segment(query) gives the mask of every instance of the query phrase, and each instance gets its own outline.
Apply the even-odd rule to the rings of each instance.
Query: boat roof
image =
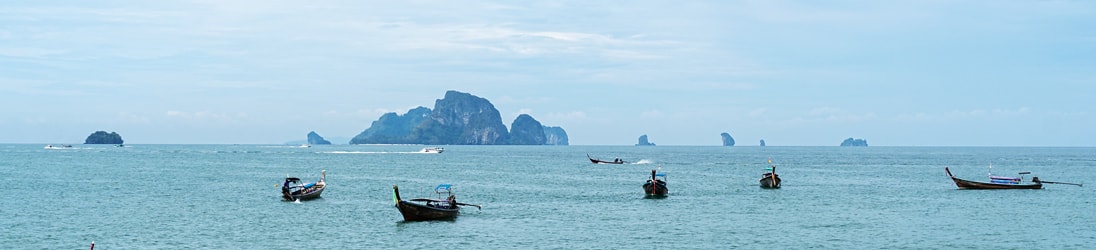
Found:
[[[451,184],[443,183],[444,184],[439,184],[435,189],[435,191],[436,193],[451,192],[451,188],[452,186]]]
[[[666,176],[665,173],[658,173],[654,176],[662,176],[662,177]]]

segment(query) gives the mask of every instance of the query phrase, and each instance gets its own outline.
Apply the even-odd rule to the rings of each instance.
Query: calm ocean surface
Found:
[[[985,180],[989,163],[998,176],[1029,170],[1045,181],[1080,182],[1096,179],[1096,148],[950,147],[821,147],[447,146],[443,154],[412,154],[424,146],[374,146],[340,145],[307,148],[251,145],[136,145],[120,148],[103,145],[74,145],[74,149],[43,149],[44,145],[0,144],[1,190],[0,247],[7,249],[86,249],[93,240],[97,249],[297,249],[306,248],[361,249],[434,248],[481,249],[505,248],[624,249],[670,247],[677,249],[927,248],[958,249],[1041,248],[1096,249],[1096,188],[1047,184],[1043,190],[958,190],[943,172],[946,165],[959,178]],[[453,183],[460,202],[484,205],[482,210],[468,209],[454,222],[404,222],[393,204],[391,186],[398,183],[404,198],[424,197],[438,183]],[[298,203],[281,201],[278,186],[287,173],[314,182],[322,170],[327,170],[328,188],[320,199]],[[644,200],[641,186],[652,169],[660,167],[668,176],[669,198]],[[757,182],[770,157],[784,181],[782,190],[762,190]],[[586,155],[608,159],[619,157],[638,164],[596,165],[587,162]]]

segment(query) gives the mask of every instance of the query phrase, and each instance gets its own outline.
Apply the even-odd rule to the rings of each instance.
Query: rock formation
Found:
[[[510,127],[509,140],[507,144],[512,145],[546,145],[546,138],[543,125],[532,117],[526,114],[521,114],[515,119]]]
[[[104,131],[96,131],[88,136],[85,141],[85,144],[123,144],[124,142],[120,135],[115,132],[108,133]]]
[[[307,134],[307,143],[313,145],[330,145],[331,143],[330,141],[326,140],[315,132],[316,131],[312,131]]]
[[[762,147],[766,146],[765,140],[761,139],[760,142],[760,144],[758,144]]]
[[[560,127],[544,127],[544,132],[546,139],[545,145],[569,145],[568,137],[565,130]]]
[[[641,135],[638,139],[638,143],[634,145],[639,146],[654,146],[657,144],[651,143],[648,141],[648,137],[645,133],[644,135]]]
[[[423,107],[412,109],[402,116],[395,113],[388,113],[372,123],[371,127],[351,139],[350,144],[424,144],[447,145],[503,145],[508,144],[531,145],[541,145],[561,142],[558,134],[553,134],[553,139],[549,141],[548,129],[530,116],[524,114],[515,119],[510,132],[503,123],[498,110],[486,99],[469,94],[451,90],[446,92],[445,97],[436,101],[433,110]],[[559,129],[562,136],[562,144],[552,145],[567,145],[566,133]],[[511,139],[511,134],[517,134],[516,138]]]
[[[846,139],[839,145],[843,147],[849,146],[853,146],[864,147],[868,146],[867,141],[863,139],[855,139],[850,137]]]
[[[721,133],[720,135],[722,139],[722,145],[725,146],[734,146],[735,144],[735,142],[732,136],[728,133],[724,132],[725,133]]]
[[[429,117],[432,111],[428,108],[420,106],[410,110],[403,115],[398,115],[394,112],[387,113],[383,115],[368,128],[350,140],[349,144],[411,144],[415,143],[409,137],[413,129],[418,126]]]
[[[410,132],[412,141],[423,144],[456,145],[492,145],[503,144],[507,142],[508,132],[497,109],[486,99],[469,94],[450,90],[445,93],[445,98],[436,100],[434,109],[430,116],[421,124]]]

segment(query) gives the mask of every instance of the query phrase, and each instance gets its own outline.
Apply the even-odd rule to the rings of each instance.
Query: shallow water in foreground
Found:
[[[942,171],[948,165],[957,177],[983,181],[992,162],[995,176],[1030,171],[1046,181],[1081,182],[1096,178],[1096,148],[948,147],[819,147],[447,146],[443,154],[418,154],[422,146],[314,146],[310,148],[251,145],[136,145],[120,148],[103,145],[76,145],[71,149],[43,149],[44,145],[4,144],[0,148],[3,194],[0,247],[20,249],[86,249],[92,240],[98,249],[192,248],[218,249],[375,248],[383,249],[452,247],[462,249],[511,248],[648,249],[658,247],[719,249],[730,248],[940,248],[963,249],[1010,248],[1091,248],[1096,245],[1096,197],[1092,187],[1047,184],[1043,190],[958,190]],[[391,187],[398,184],[404,198],[431,196],[430,190],[439,183],[453,183],[460,202],[484,205],[482,210],[468,209],[454,222],[405,222],[393,205]],[[278,186],[287,173],[314,181],[326,169],[328,188],[321,199],[298,203],[281,201]],[[668,176],[669,198],[644,200],[641,185],[659,165]],[[770,157],[784,181],[781,190],[760,189],[757,182]],[[633,163],[621,165],[595,165],[586,160],[586,154],[607,159],[620,158]]]

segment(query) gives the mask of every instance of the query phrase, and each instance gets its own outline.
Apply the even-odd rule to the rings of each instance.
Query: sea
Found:
[[[71,148],[49,149],[39,144],[0,144],[0,232],[0,249],[89,249],[93,241],[96,249],[698,249],[1096,249],[1096,187],[1046,184],[1042,190],[959,190],[943,171],[946,166],[959,178],[987,181],[987,174],[1014,176],[1025,170],[1045,181],[1080,183],[1096,179],[1096,147],[917,147],[653,146],[445,146],[441,154],[418,153],[425,145],[315,145],[311,147],[264,145],[75,145]],[[458,202],[482,205],[482,209],[465,206],[460,217],[451,221],[404,222],[393,201],[392,187],[397,184],[403,198],[436,198],[433,188],[442,182],[453,185]],[[328,187],[319,199],[297,202],[281,200],[279,186],[287,175],[315,182],[323,170]],[[655,169],[667,175],[669,196],[661,199],[646,199],[641,186]],[[784,181],[781,189],[760,189],[758,180],[771,164]],[[627,164],[591,164],[586,156],[610,160],[621,157]]]

